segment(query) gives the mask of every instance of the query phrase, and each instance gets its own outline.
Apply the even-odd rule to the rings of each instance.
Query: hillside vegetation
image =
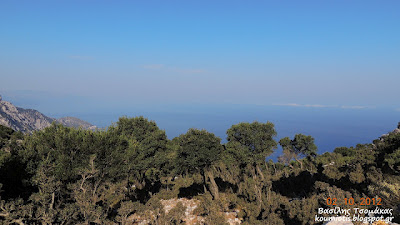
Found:
[[[394,209],[394,217],[400,221],[400,132],[392,132],[370,144],[360,144],[352,148],[340,147],[331,152],[318,155],[313,137],[301,134],[275,141],[276,132],[272,123],[238,123],[227,130],[227,144],[221,144],[221,139],[205,130],[192,129],[170,141],[164,132],[157,127],[156,123],[143,117],[129,118],[123,117],[114,125],[105,130],[96,131],[70,128],[55,124],[40,131],[25,135],[0,125],[0,224],[134,224],[140,222],[150,224],[185,224],[185,205],[180,202],[166,213],[163,202],[170,199],[192,199],[199,203],[193,213],[202,218],[202,224],[227,224],[222,212],[234,212],[242,224],[315,224],[314,219],[319,207],[331,208],[326,198],[338,198],[337,206],[347,207],[338,199],[353,198],[357,202],[366,197],[382,199],[381,207]],[[276,163],[265,160],[280,144],[284,153]],[[364,208],[376,208],[373,204]]]

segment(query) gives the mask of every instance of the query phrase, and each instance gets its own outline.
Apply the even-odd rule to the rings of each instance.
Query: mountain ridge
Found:
[[[0,124],[12,128],[13,130],[20,131],[26,133],[31,133],[36,130],[40,130],[45,128],[49,126],[54,122],[62,124],[65,126],[70,127],[88,129],[93,130],[97,128],[97,127],[89,123],[78,118],[72,117],[65,117],[57,119],[49,117],[38,111],[34,109],[26,109],[19,107],[15,106],[10,102],[4,101],[0,94]]]

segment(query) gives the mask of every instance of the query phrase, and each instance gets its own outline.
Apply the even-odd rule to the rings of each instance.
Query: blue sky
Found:
[[[51,104],[47,107],[61,107],[66,104],[93,107],[108,103],[121,107],[131,104],[235,104],[286,105],[294,107],[331,107],[360,109],[366,107],[390,107],[394,110],[400,110],[399,92],[400,76],[400,1],[350,1],[346,0],[324,1],[233,1],[103,1],[99,0],[59,1],[5,1],[0,1],[0,93],[15,100],[34,98],[38,102],[46,105],[46,99],[70,99],[57,106]]]

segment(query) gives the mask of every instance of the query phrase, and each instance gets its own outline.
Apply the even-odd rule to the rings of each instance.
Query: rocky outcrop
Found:
[[[73,117],[65,117],[57,119],[57,123],[58,122],[64,125],[64,126],[78,128],[93,130],[95,130],[97,127],[87,122],[77,118]]]
[[[17,131],[27,132],[31,132],[34,130],[39,130],[44,128],[50,126],[54,119],[50,118],[35,110],[30,109],[26,109],[20,108],[15,106],[9,102],[0,99],[0,124],[11,128]]]
[[[180,205],[183,209],[181,220],[185,223],[183,224],[192,225],[197,225],[210,224],[205,222],[206,218],[200,215],[197,215],[195,211],[198,206],[200,205],[200,201],[196,199],[178,198],[174,198],[166,200],[160,200],[164,213],[168,215],[172,210],[176,209]],[[219,212],[225,220],[227,224],[232,225],[240,225],[241,221],[238,217],[237,210],[232,212]],[[142,225],[147,225],[152,224],[148,218],[148,217],[141,215],[135,214],[131,215],[128,220],[133,224]],[[151,215],[150,218],[155,219],[155,212],[151,211],[145,215]]]
[[[390,134],[396,134],[400,133],[400,123],[399,121],[397,128],[390,132],[385,134],[382,134],[379,139],[380,141],[384,141]]]
[[[164,208],[165,213],[168,214],[170,210],[176,207],[178,203],[182,203],[182,204],[185,209],[184,215],[185,215],[183,219],[184,220],[186,224],[204,224],[204,218],[200,216],[194,214],[194,210],[197,208],[200,203],[198,200],[192,199],[181,198],[177,199],[173,198],[175,199],[163,200],[160,201]]]
[[[73,117],[68,117],[57,119],[48,117],[36,110],[30,109],[25,109],[18,107],[14,106],[12,103],[2,100],[2,97],[0,95],[0,124],[12,128],[13,130],[20,131],[26,133],[30,133],[36,130],[40,130],[51,125],[54,122],[58,122],[66,126],[71,127],[81,127],[84,129],[96,129],[96,126],[94,126],[89,123]]]

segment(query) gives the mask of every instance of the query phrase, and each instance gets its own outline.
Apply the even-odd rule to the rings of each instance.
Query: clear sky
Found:
[[[196,103],[213,104],[220,103],[305,106],[312,107],[391,107],[395,110],[400,110],[399,92],[400,74],[400,1],[339,0],[247,1],[189,1],[185,0],[153,1],[104,1],[100,0],[58,1],[27,1],[1,0],[0,5],[0,94],[17,95],[32,93],[49,97],[63,96],[124,104],[147,103],[170,103],[179,104]]]

